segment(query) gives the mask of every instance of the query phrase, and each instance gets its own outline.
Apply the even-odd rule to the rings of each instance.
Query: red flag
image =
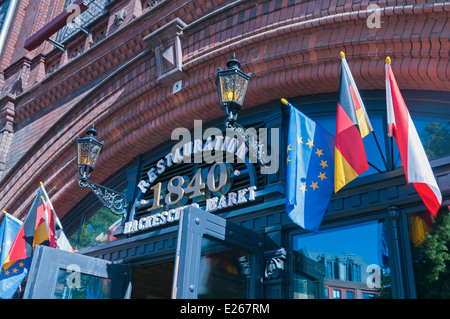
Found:
[[[47,206],[43,200],[44,191],[40,188],[26,217],[18,233],[4,262],[3,268],[6,269],[19,260],[27,258],[32,256],[32,251],[36,245],[44,244],[47,240],[52,247],[56,248],[56,241],[54,220],[53,217],[48,218],[50,214],[47,213]],[[51,230],[50,227],[54,227]]]
[[[49,203],[46,203],[44,197],[41,197],[42,201],[43,199],[43,204],[45,212],[47,223],[47,229],[49,244],[50,247],[57,248],[57,240],[54,214],[50,207]]]
[[[423,147],[415,127],[399,89],[390,64],[389,56],[386,60],[386,95],[387,107],[388,135],[395,137],[400,153],[406,177],[408,183],[412,183],[429,211],[435,216],[441,205],[442,201],[442,196]]]

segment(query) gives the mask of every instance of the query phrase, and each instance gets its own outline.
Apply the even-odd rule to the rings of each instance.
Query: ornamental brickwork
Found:
[[[90,34],[80,31],[64,41],[64,52],[46,41],[30,52],[24,48],[25,41],[42,28],[64,10],[65,1],[19,0],[13,18],[0,59],[0,208],[20,218],[24,217],[42,180],[61,219],[88,191],[77,186],[79,177],[76,165],[76,137],[83,135],[94,121],[99,139],[106,144],[91,180],[100,183],[136,157],[170,139],[171,131],[177,127],[192,128],[195,119],[202,119],[205,123],[224,116],[218,105],[215,81],[217,71],[235,52],[242,65],[242,71],[253,73],[244,104],[245,110],[277,99],[338,91],[340,63],[339,51],[344,51],[359,90],[384,89],[384,58],[389,55],[400,89],[442,91],[450,91],[449,43],[450,27],[450,2],[420,1],[355,1],[333,0],[303,1],[298,0],[250,1],[113,0],[108,2],[103,13],[86,27]],[[368,5],[378,5],[377,11],[367,9]],[[374,19],[379,19],[379,28],[374,26]]]

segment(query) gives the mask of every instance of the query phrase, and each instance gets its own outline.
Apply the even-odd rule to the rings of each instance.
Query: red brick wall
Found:
[[[60,218],[88,192],[77,187],[75,139],[82,136],[93,121],[105,146],[92,179],[101,182],[135,157],[166,141],[175,127],[192,127],[194,119],[210,120],[221,117],[214,81],[218,67],[224,68],[227,61],[235,51],[244,72],[252,72],[252,79],[246,96],[245,109],[276,99],[338,90],[340,66],[339,52],[344,50],[359,89],[384,89],[384,62],[387,55],[391,56],[393,68],[401,89],[433,90],[448,91],[450,87],[449,74],[449,25],[450,3],[435,3],[431,1],[370,1],[381,6],[381,29],[369,29],[366,24],[370,12],[365,11],[369,1],[300,1],[287,0],[265,1],[245,1],[232,5],[232,1],[183,1],[163,1],[152,9],[145,9],[139,0],[116,0],[110,6],[105,22],[108,36],[78,57],[71,59],[45,43],[31,53],[22,48],[26,38],[56,16],[63,9],[63,1],[19,1],[11,32],[0,60],[4,78],[0,103],[0,134],[0,152],[0,208],[22,218],[35,196],[40,180],[44,183]],[[183,31],[182,43],[183,65],[183,90],[172,95],[172,84],[158,81],[154,54],[142,38],[178,17],[188,25]],[[118,28],[114,23],[114,14],[122,9],[127,10],[127,18]],[[24,83],[22,93],[10,94],[11,89],[20,74]],[[50,75],[44,74],[49,63],[59,63],[59,69]],[[5,109],[9,100],[13,102],[13,111]],[[73,41],[88,42],[88,38],[79,38]]]

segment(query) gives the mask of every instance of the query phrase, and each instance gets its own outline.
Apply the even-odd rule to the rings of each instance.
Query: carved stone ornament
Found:
[[[281,258],[271,258],[270,260],[266,261],[265,274],[264,272],[265,279],[269,280],[272,279],[276,279],[280,276],[280,271],[283,270],[283,265],[284,263],[279,259]]]
[[[265,253],[266,257],[265,266],[264,277],[266,280],[277,279],[281,276],[280,275],[284,269],[284,261],[286,258],[286,252],[284,248],[278,249],[280,250]]]
[[[127,11],[123,9],[115,13],[114,23],[116,26],[120,26],[123,22],[125,19],[127,15]]]
[[[19,95],[23,93],[22,80],[23,79],[19,76],[17,80],[15,82],[10,91],[10,93],[15,95]]]

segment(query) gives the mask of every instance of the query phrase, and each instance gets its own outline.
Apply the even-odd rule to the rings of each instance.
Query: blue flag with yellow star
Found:
[[[28,273],[32,262],[32,256],[24,259],[14,262],[8,269],[0,268],[0,299],[11,299],[14,295],[20,285]]]
[[[10,299],[14,294],[22,281],[28,272],[29,265],[32,260],[27,261],[23,260],[19,261],[14,265],[8,269],[4,270],[1,266],[5,260],[22,224],[23,223],[8,213],[4,212],[4,217],[0,229],[0,298],[5,299]]]
[[[334,191],[334,147],[335,149],[334,137],[298,110],[287,101],[283,100],[290,109],[290,116],[287,146],[286,208],[288,215],[296,224],[305,229],[317,232],[327,209],[329,203]]]

